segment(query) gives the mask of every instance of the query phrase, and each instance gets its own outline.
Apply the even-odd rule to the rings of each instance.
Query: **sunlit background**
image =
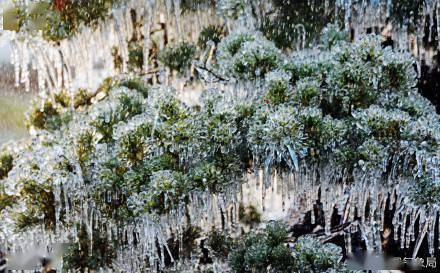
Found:
[[[9,41],[10,37],[6,31],[0,37],[0,145],[1,145],[10,140],[20,139],[26,137],[27,131],[25,125],[25,113],[30,104],[32,92],[28,93],[24,92],[22,88],[15,88],[14,83],[14,69],[10,62],[10,46]]]

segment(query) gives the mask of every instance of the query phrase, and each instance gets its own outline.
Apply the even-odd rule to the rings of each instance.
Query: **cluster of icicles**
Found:
[[[117,252],[117,256],[109,268],[103,268],[101,272],[139,272],[145,268],[146,256],[150,265],[159,265],[150,269],[154,271],[165,267],[165,255],[172,256],[167,244],[168,238],[174,238],[182,242],[184,232],[189,226],[200,227],[205,234],[213,229],[224,230],[231,234],[239,234],[243,226],[239,221],[239,207],[253,205],[262,213],[263,220],[286,220],[292,224],[298,223],[307,212],[312,211],[317,200],[321,202],[325,220],[324,233],[320,235],[324,241],[336,235],[342,235],[345,240],[347,252],[352,252],[352,234],[356,232],[360,233],[368,251],[381,252],[382,241],[385,225],[385,215],[393,210],[392,224],[395,242],[399,242],[402,249],[409,248],[410,244],[416,242],[412,256],[416,257],[423,239],[428,236],[430,256],[434,253],[434,234],[440,230],[435,230],[435,225],[438,220],[440,210],[438,206],[417,206],[409,201],[407,190],[412,178],[398,177],[384,181],[380,172],[367,173],[359,171],[354,177],[355,181],[347,182],[340,170],[331,165],[317,166],[303,163],[297,172],[279,173],[273,169],[269,175],[262,170],[243,176],[245,183],[239,185],[236,194],[216,195],[206,192],[193,193],[187,205],[181,205],[166,215],[160,216],[145,215],[138,218],[136,222],[125,224],[102,216],[92,203],[84,202],[79,209],[70,209],[67,201],[63,204],[61,199],[69,200],[69,193],[79,186],[88,187],[79,180],[77,184],[55,185],[54,191],[58,214],[63,206],[68,220],[85,225],[89,240],[93,241],[93,231],[99,230],[101,234],[106,234],[109,241],[122,239],[125,243]],[[34,244],[41,245],[76,242],[79,238],[76,227],[64,227],[60,221],[57,214],[57,230],[54,234],[41,227],[29,230],[22,233],[3,234],[2,244],[12,246],[11,251],[21,253]],[[331,222],[335,209],[341,218],[339,225],[332,228]],[[192,265],[197,266],[198,259],[196,255]],[[225,272],[219,260],[219,272]],[[57,270],[62,270],[62,263],[58,263]],[[311,223],[315,223],[313,212]],[[264,181],[268,175],[271,179]]]
[[[134,27],[131,11],[136,11],[136,22],[141,22],[140,31],[144,38],[142,43],[144,55],[143,72],[148,72],[150,68],[149,59],[149,51],[152,45],[151,34],[161,23],[166,25],[166,33],[168,41],[179,41],[184,40],[193,42],[197,41],[198,35],[203,27],[212,24],[218,24],[219,20],[215,15],[215,11],[210,9],[198,11],[196,15],[181,14],[179,0],[170,1],[152,0],[129,0],[123,6],[112,9],[106,21],[100,23],[94,28],[84,27],[72,37],[56,43],[44,40],[40,33],[36,34],[22,33],[13,33],[12,44],[12,62],[15,67],[16,85],[23,85],[28,92],[30,88],[30,69],[36,70],[38,75],[38,85],[41,96],[44,98],[61,90],[75,91],[79,88],[95,88],[104,78],[121,73],[128,73],[127,65],[129,57],[128,41],[133,37]],[[122,58],[122,70],[118,72],[114,66],[112,51],[115,47]]]
[[[81,31],[70,38],[61,41],[57,44],[43,40],[40,34],[14,33],[12,61],[15,66],[16,85],[22,84],[26,90],[30,90],[30,69],[36,69],[38,76],[38,85],[42,98],[63,89],[73,91],[78,87],[89,88],[95,87],[103,78],[115,75],[116,71],[113,63],[112,48],[117,48],[122,60],[122,73],[127,72],[128,52],[128,42],[132,37],[134,29],[130,11],[136,10],[136,20],[142,24],[141,31],[144,38],[143,44],[144,58],[143,72],[149,72],[149,52],[152,43],[150,34],[159,23],[164,23],[167,27],[167,33],[169,41],[177,41],[181,40],[196,41],[199,33],[204,26],[221,22],[225,22],[228,29],[250,28],[254,26],[249,26],[252,16],[248,15],[242,20],[234,20],[224,16],[212,8],[196,11],[196,14],[188,13],[182,13],[179,0],[130,0],[121,7],[114,8],[106,21],[101,23],[94,29],[83,27]],[[334,3],[336,12],[344,11],[345,29],[352,30],[355,37],[366,33],[368,28],[381,29],[383,35],[390,36],[397,43],[395,47],[399,50],[410,50],[420,60],[432,60],[434,50],[423,47],[424,26],[429,25],[429,40],[434,39],[432,33],[434,26],[437,25],[437,32],[440,37],[440,0],[424,0],[423,15],[417,26],[416,31],[410,34],[405,23],[400,26],[391,24],[388,19],[392,8],[392,0],[367,1],[351,0],[339,0]],[[268,1],[260,3],[261,9],[266,9],[271,6]],[[221,0],[218,5],[228,5],[228,0]],[[325,7],[330,8],[331,1],[326,0]],[[106,69],[96,69],[101,66]]]
[[[430,43],[434,40],[440,40],[440,0],[424,0],[422,6],[421,15],[418,22],[414,22],[412,18],[406,18],[401,22],[392,17],[393,3],[397,3],[400,1],[386,0],[376,0],[372,1],[360,0],[337,0],[336,9],[337,13],[340,8],[344,9],[344,27],[348,32],[351,28],[353,36],[358,36],[367,33],[368,30],[392,39],[395,50],[410,51],[420,62],[423,60],[430,64],[437,49],[424,46],[424,39],[428,38],[426,42]],[[410,25],[416,28],[409,32]],[[406,16],[409,14],[402,14],[398,16]],[[408,5],[406,2],[400,5]],[[428,33],[424,32],[427,28]]]
[[[352,252],[352,241],[353,233],[360,232],[362,239],[366,246],[366,250],[378,253],[382,252],[385,228],[394,228],[386,232],[394,235],[393,240],[400,243],[401,249],[410,249],[410,244],[415,243],[411,248],[413,257],[418,254],[422,242],[428,235],[429,249],[429,255],[434,255],[434,234],[440,231],[435,229],[440,207],[436,205],[417,205],[413,203],[408,195],[409,186],[412,182],[412,178],[398,175],[384,179],[381,171],[358,171],[353,175],[354,181],[348,182],[341,169],[335,168],[334,164],[326,164],[320,167],[303,164],[298,172],[277,174],[274,170],[269,176],[269,184],[264,181],[266,175],[264,169],[248,176],[248,182],[244,184],[241,195],[243,203],[255,204],[256,196],[261,196],[261,202],[256,201],[267,220],[274,219],[286,219],[295,225],[306,212],[311,212],[311,225],[316,223],[314,208],[317,201],[321,202],[325,220],[323,240],[330,239],[336,235],[344,235],[347,253]],[[332,218],[336,214],[342,217],[337,226],[332,226]],[[392,214],[392,223],[386,223],[385,216]]]

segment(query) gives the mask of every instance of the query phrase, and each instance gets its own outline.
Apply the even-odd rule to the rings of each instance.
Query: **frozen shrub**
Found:
[[[282,106],[275,110],[267,112],[261,111],[257,113],[257,117],[249,130],[248,138],[250,146],[254,153],[260,155],[264,155],[265,167],[269,166],[276,162],[279,164],[283,163],[287,163],[291,168],[298,167],[298,162],[299,158],[305,155],[306,151],[304,131],[304,127],[297,118],[298,110],[291,106]]]
[[[229,263],[233,271],[237,273],[264,272],[326,272],[330,269],[334,269],[338,272],[349,272],[340,261],[342,256],[340,247],[330,244],[323,244],[316,240],[309,237],[302,237],[292,246],[287,245],[288,234],[286,228],[279,221],[268,224],[264,231],[257,233],[253,232],[245,236],[244,240],[235,245],[229,256]]]
[[[144,58],[143,47],[140,43],[136,42],[131,42],[129,43],[128,54],[129,52],[128,58],[129,56],[128,63],[128,68],[132,71],[141,71],[143,66]],[[115,60],[115,68],[118,65]]]
[[[75,108],[86,107],[90,106],[92,104],[92,100],[96,94],[86,89],[81,88],[77,90],[75,90],[71,95],[66,89],[54,94],[54,100],[46,100],[41,102],[42,106],[36,103],[35,102],[34,109],[27,114],[28,121],[28,127],[32,126],[38,129],[43,129],[54,130],[71,121],[71,107]]]
[[[71,94],[65,90],[63,90],[60,92],[54,95],[54,101],[58,108],[68,108],[73,107],[75,108],[84,107],[88,106],[92,104],[92,99],[95,97],[96,93],[92,92],[89,90],[83,88],[79,88],[81,89],[76,90]],[[102,83],[105,85],[106,83],[107,82]],[[72,101],[72,97],[73,99],[73,104]]]
[[[95,146],[95,137],[92,131],[88,131],[84,130],[84,132],[81,132],[75,140],[76,154],[80,162],[83,163],[90,159],[90,155],[94,152]]]
[[[359,159],[360,159],[358,163],[363,167],[377,168],[383,166],[383,162],[388,158],[387,150],[385,146],[379,141],[374,139],[367,140],[358,147],[357,151],[359,154]]]
[[[188,186],[189,186],[185,176],[178,172],[164,171],[160,171],[152,174],[151,181],[147,188],[139,194],[141,199],[145,203],[144,207],[147,211],[154,212],[161,214],[174,208],[186,198],[189,189]]]
[[[203,28],[199,36],[198,41],[198,46],[203,49],[207,48],[207,44],[210,40],[211,41],[216,45],[218,45],[223,38],[224,36],[224,32],[225,32],[222,26],[212,25],[210,25],[204,28]]]
[[[170,96],[166,95],[161,97],[155,102],[154,107],[157,112],[157,116],[159,120],[170,123],[170,124],[176,121],[184,119],[189,116],[189,109],[182,104],[175,96]]]
[[[315,239],[308,237],[301,237],[294,246],[292,255],[295,262],[295,267],[294,271],[303,272],[327,272],[327,270],[336,269],[336,272],[350,272],[342,266],[340,263],[342,257],[341,250],[338,246],[331,244],[323,244]]]
[[[298,121],[303,125],[306,146],[309,147],[308,151],[308,155],[312,157],[318,156],[325,156],[344,141],[346,130],[344,123],[329,116],[324,116],[321,110],[315,107],[307,107],[301,109],[298,114]]]
[[[276,69],[281,59],[281,52],[277,49],[273,43],[263,39],[263,40],[249,42],[245,42],[239,52],[232,58],[232,66],[230,69],[229,74],[237,78],[250,80],[265,76],[268,73]]]
[[[125,121],[141,113],[145,110],[144,105],[144,98],[141,94],[127,92],[127,89],[118,89],[118,91],[111,95],[113,101],[111,103],[107,101],[98,107],[95,107],[90,114],[90,125],[95,128],[98,141],[107,143],[113,141],[113,129],[116,124],[120,122]]]
[[[218,58],[221,71],[229,77],[240,79],[250,80],[263,77],[268,73],[276,69],[281,59],[281,52],[276,48],[274,44],[263,37],[261,33],[258,32],[252,33],[241,32],[232,34],[225,38],[219,45]]]
[[[119,96],[119,104],[116,110],[116,115],[118,116],[118,120],[123,120],[128,119],[134,116],[142,113],[143,109],[143,103],[144,105],[143,97],[136,96],[132,96],[125,93],[121,93]]]
[[[294,89],[293,100],[303,106],[319,106],[320,104],[321,91],[320,88],[320,83],[316,80],[312,78],[303,78],[297,82]]]
[[[168,123],[164,123],[159,129],[162,137],[162,143],[164,147],[175,153],[179,153],[184,151],[190,145],[198,146],[193,144],[196,140],[200,131],[199,125],[194,120],[192,116],[176,120],[173,124]]]
[[[270,103],[277,104],[284,103],[288,101],[290,96],[291,96],[290,91],[290,87],[289,82],[290,78],[288,74],[282,71],[275,71],[267,74],[265,78],[265,88],[267,93],[266,98]]]
[[[250,125],[253,120],[257,107],[257,106],[251,103],[247,102],[241,102],[234,105],[235,118],[235,124],[239,133],[239,140],[240,146],[245,146],[247,142],[246,136]],[[242,160],[245,161],[246,159],[246,152],[241,152]],[[248,151],[245,149],[239,149],[242,151]]]
[[[63,263],[66,268],[77,270],[79,272],[83,272],[87,270],[99,270],[99,268],[105,267],[110,265],[116,256],[114,249],[114,242],[109,242],[107,239],[107,231],[103,231],[93,230],[93,240],[90,239],[86,229],[85,225],[78,225],[78,241],[70,244],[63,256]]]
[[[399,153],[401,144],[406,141],[415,139],[407,132],[411,122],[410,116],[406,113],[397,109],[388,111],[376,105],[373,105],[366,109],[356,110],[353,114],[353,120],[346,122],[344,135],[342,139],[350,139],[350,143],[345,143],[341,142],[336,147],[335,151],[336,161],[346,166],[359,166],[364,170],[368,167],[387,172],[386,167],[390,158],[392,158],[393,153]]]
[[[410,116],[406,113],[402,111],[396,110],[391,111],[387,111],[382,108],[375,105],[371,105],[368,109],[359,110],[353,113],[354,118],[357,120],[357,126],[364,134],[368,136],[372,136],[380,140],[398,140],[402,138],[402,133],[405,129],[410,120]]]
[[[241,49],[244,43],[247,42],[258,40],[260,37],[258,33],[238,32],[236,33],[232,33],[224,38],[219,45],[218,56],[219,60],[225,62],[232,57],[238,53]]]
[[[352,109],[357,108],[367,107],[376,101],[378,93],[377,86],[372,85],[378,80],[377,75],[372,75],[365,71],[364,66],[360,64],[351,64],[343,63],[341,66],[336,68],[333,73],[330,74],[329,85],[331,89],[327,96],[323,98],[332,106],[328,107],[334,108],[332,115],[336,116],[347,115],[351,113]]]
[[[151,175],[156,172],[168,170],[177,171],[179,170],[179,165],[174,155],[169,153],[167,153],[157,156],[150,156],[146,157],[140,162],[136,165],[133,166],[124,173],[123,174],[123,183],[121,184],[123,191],[132,194],[140,192],[142,188],[149,183]]]
[[[263,232],[249,234],[234,247],[229,256],[229,263],[233,271],[238,273],[259,272],[267,272],[267,268],[273,268],[277,272],[290,272],[293,268],[294,260],[291,252],[285,241],[287,238],[287,232],[284,226],[277,222],[269,224]],[[276,262],[284,261],[281,263],[276,263]]]
[[[417,93],[412,93],[407,96],[400,96],[395,100],[390,101],[388,105],[384,106],[392,108],[397,106],[400,109],[406,112],[411,116],[417,118],[428,115],[435,112],[435,108],[429,101],[429,100],[423,97]]]
[[[129,79],[126,79],[121,82],[120,85],[126,87],[130,89],[135,90],[140,93],[146,98],[148,97],[149,88],[147,84],[144,82],[142,78],[133,78]]]
[[[240,165],[236,152],[234,149],[239,141],[240,137],[232,111],[218,110],[214,112],[203,112],[199,119],[200,125],[200,135],[203,136],[203,140],[200,144],[200,152],[207,155],[210,159],[214,161],[217,166],[225,170],[229,170],[234,173]]]
[[[107,95],[110,91],[110,90],[116,86],[118,81],[115,79],[111,77],[106,77],[108,78],[105,78],[96,91],[96,94],[102,93],[105,95]]]
[[[331,62],[332,60],[332,55],[328,52],[310,52],[306,51],[299,53],[294,53],[290,56],[286,58],[279,64],[279,68],[285,72],[290,75],[290,80],[291,84],[295,85],[299,79],[310,78],[315,80],[321,84],[322,83],[333,66]]]
[[[150,147],[149,139],[151,136],[151,130],[150,125],[144,124],[131,131],[124,135],[118,140],[119,152],[119,157],[123,160],[127,160],[130,164],[134,164],[144,159],[144,158],[149,151]]]
[[[440,203],[440,184],[428,177],[422,176],[417,179],[410,189],[410,195],[414,201],[418,204],[431,206]]]
[[[3,153],[0,153],[0,180],[6,177],[11,169],[13,168],[13,156],[9,153],[5,152],[1,152]]]
[[[196,52],[196,47],[188,42],[183,42],[173,46],[169,46],[159,53],[158,58],[160,62],[171,70],[176,71],[182,74],[190,67],[191,63],[195,56]]]
[[[231,182],[224,174],[224,171],[213,163],[204,163],[193,171],[190,177],[193,182],[195,187],[202,190],[208,188],[212,192],[220,192],[224,191]]]
[[[73,95],[74,100],[73,105],[76,109],[77,108],[81,106],[86,106],[91,104],[91,100],[93,97],[93,95],[89,90],[85,89],[78,89]]]
[[[423,145],[422,150],[435,150],[438,145],[439,145],[440,141],[440,124],[437,117],[424,116],[417,119],[411,120],[409,124],[406,127],[404,133],[405,139],[415,141],[417,141],[418,145]]]
[[[9,207],[12,207],[16,202],[16,198],[13,196],[6,194],[0,187],[0,213],[5,209]]]
[[[280,245],[281,244],[285,243],[288,238],[288,234],[287,230],[285,226],[279,222],[272,222],[267,225],[265,231],[266,236],[265,241],[266,243],[269,247],[274,248]]]
[[[215,254],[223,256],[227,256],[231,249],[233,242],[231,238],[227,233],[214,230],[209,235],[207,242],[207,244],[210,248]]]
[[[98,113],[96,117],[94,117],[90,124],[96,130],[98,142],[103,142],[107,143],[112,141],[113,126],[118,122],[118,120],[116,116],[113,112],[108,112],[106,113]]]
[[[181,8],[183,13],[190,11],[195,11],[208,7],[213,4],[213,1],[211,0],[181,0],[180,4],[180,8]]]
[[[55,211],[55,199],[52,190],[51,181],[45,181],[40,185],[41,181],[29,180],[24,180],[19,182],[22,183],[22,188],[20,192],[20,198],[18,201],[23,203],[26,207],[26,210],[16,215],[17,227],[20,230],[29,228],[38,225],[43,225],[46,230],[54,230],[56,221],[57,221]]]
[[[27,126],[30,127],[32,126],[38,129],[43,129],[54,130],[58,128],[62,125],[65,120],[63,122],[63,116],[60,112],[60,111],[54,103],[48,100],[44,102],[42,107],[36,105],[32,111],[27,115]]]
[[[347,41],[349,40],[349,36],[347,32],[345,30],[341,30],[341,29],[338,24],[329,24],[323,29],[321,37],[321,43],[325,48],[330,49],[339,42],[342,41]]]
[[[338,116],[350,114],[353,109],[358,108],[365,108],[377,102],[377,99],[384,93],[388,91],[406,93],[411,92],[415,84],[414,80],[415,76],[412,66],[412,61],[408,56],[401,54],[393,53],[390,48],[382,49],[380,42],[376,36],[366,36],[353,44],[343,43],[335,47],[334,51],[334,67],[329,73],[327,83],[329,87],[329,91],[325,97],[326,102],[330,104],[330,108],[337,109],[332,111],[332,115]]]
[[[241,203],[239,209],[239,220],[248,225],[259,224],[261,221],[261,216],[256,207],[252,205],[247,206],[249,207],[244,207]]]
[[[380,79],[380,85],[381,89],[393,92],[400,92],[408,94],[411,93],[416,93],[411,91],[417,86],[417,76],[416,71],[414,68],[414,63],[415,61],[412,56],[408,53],[394,53],[390,47],[383,49],[383,57],[381,68],[382,75]]]
[[[69,107],[70,105],[71,95],[65,90],[63,90],[55,94],[54,95],[54,99],[55,103],[56,103],[62,106],[63,107]]]

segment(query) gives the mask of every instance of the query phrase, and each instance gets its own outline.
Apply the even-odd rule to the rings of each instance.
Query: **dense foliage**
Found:
[[[192,195],[205,193],[226,195],[234,193],[244,180],[244,174],[261,168],[267,171],[294,172],[304,165],[330,164],[352,179],[355,172],[372,172],[385,181],[404,176],[410,179],[415,203],[431,205],[438,202],[438,194],[435,165],[430,164],[437,159],[440,140],[440,119],[431,105],[415,91],[416,78],[411,57],[382,47],[377,36],[366,36],[353,43],[346,42],[346,33],[338,33],[332,25],[325,30],[322,49],[297,52],[287,55],[260,32],[234,32],[218,42],[215,72],[232,83],[250,84],[253,88],[241,90],[249,96],[233,96],[216,88],[204,91],[198,107],[189,107],[180,100],[174,89],[161,85],[147,86],[142,78],[123,78],[106,81],[94,94],[80,89],[74,101],[61,94],[38,105],[29,115],[29,126],[36,130],[33,140],[14,157],[14,167],[9,156],[1,157],[0,177],[5,188],[0,194],[0,210],[15,221],[5,223],[22,232],[37,226],[54,231],[61,226],[67,228],[75,227],[79,234],[90,227],[80,225],[76,218],[67,216],[86,204],[98,212],[102,221],[112,219],[124,224],[134,223],[145,215],[158,219],[189,205]],[[290,250],[286,243],[286,229],[274,223],[263,233],[252,233],[233,249],[229,258],[230,266],[235,272],[264,272],[268,267],[275,272],[288,272],[299,270],[321,272],[338,267],[339,252],[332,247],[322,246],[308,238],[299,239]],[[70,252],[96,245],[103,255],[99,258],[83,249],[80,256],[86,260],[67,259],[68,266],[79,269],[88,268],[96,269],[110,263],[114,253],[106,250],[124,246],[124,237],[116,236],[110,240],[104,236],[92,236],[92,240],[80,239]],[[185,42],[166,49],[159,54],[159,60],[171,69],[183,74],[188,69],[195,55],[196,47]],[[241,220],[250,225],[260,220],[256,213]],[[146,267],[158,265],[147,262]]]
[[[184,73],[190,66],[191,62],[194,58],[196,51],[196,47],[192,44],[185,42],[180,43],[174,46],[169,46],[159,53],[158,58],[160,62],[171,70],[176,71],[180,73]]]
[[[232,269],[237,273],[260,272],[277,272],[281,273],[294,272],[351,272],[340,265],[341,251],[337,246],[330,244],[325,245],[309,237],[300,237],[296,243],[288,243],[288,233],[285,227],[277,222],[268,224],[263,232],[247,234],[243,240],[233,246],[229,259]]]
[[[16,30],[33,30],[36,26],[38,30],[42,30],[45,39],[53,41],[58,41],[70,37],[79,30],[81,26],[92,26],[97,24],[101,20],[105,19],[109,11],[119,0],[51,0],[49,1],[40,1],[36,3],[32,3],[29,8],[16,1],[16,10],[13,12],[16,14],[18,22]]]

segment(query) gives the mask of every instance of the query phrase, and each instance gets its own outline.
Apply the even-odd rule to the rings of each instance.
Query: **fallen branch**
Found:
[[[223,77],[209,68],[205,65],[201,65],[200,63],[196,62],[193,63],[194,66],[200,74],[201,74],[204,81],[210,83],[221,82],[225,82],[229,81],[229,80]],[[211,78],[212,79],[208,79],[204,73],[210,76]]]

